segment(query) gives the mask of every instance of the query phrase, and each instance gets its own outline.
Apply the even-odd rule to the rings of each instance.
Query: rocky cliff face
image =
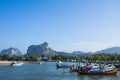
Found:
[[[11,48],[13,47],[6,49],[5,49],[0,52],[0,54],[7,54],[12,55],[21,56],[23,54],[20,52],[21,51],[16,48]]]
[[[34,54],[41,55],[47,55],[54,54],[56,52],[50,48],[48,43],[46,42],[42,43],[44,44],[36,45],[32,45],[28,47],[27,52],[28,55]]]

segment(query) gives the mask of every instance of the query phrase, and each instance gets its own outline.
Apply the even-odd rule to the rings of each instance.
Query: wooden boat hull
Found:
[[[114,70],[107,71],[99,72],[92,72],[90,71],[86,72],[78,71],[79,74],[88,75],[115,75],[118,71],[118,69],[114,69]]]
[[[70,70],[70,72],[77,72],[79,70],[75,69],[71,69],[73,70]]]
[[[62,66],[56,65],[57,68],[69,68],[69,66]]]

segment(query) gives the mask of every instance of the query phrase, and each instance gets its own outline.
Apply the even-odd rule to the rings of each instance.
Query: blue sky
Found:
[[[95,51],[106,48],[116,46],[120,46],[120,4],[119,6],[120,0],[0,0],[0,50],[5,49],[11,47],[15,47],[19,49],[25,54],[28,47],[29,46],[33,44],[40,44],[44,42],[48,42],[52,48],[58,51],[64,51],[68,52],[77,51],[83,51],[87,52],[91,51]]]

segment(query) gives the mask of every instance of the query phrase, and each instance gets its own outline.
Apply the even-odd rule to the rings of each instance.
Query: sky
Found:
[[[10,47],[14,47],[18,48],[21,52],[25,54],[27,51],[28,46],[33,45],[38,45],[44,42],[48,42],[51,48],[57,51],[61,51],[68,52],[77,51],[92,52],[106,48],[117,46],[120,46],[120,4],[119,6],[120,0],[0,0],[0,50],[9,48]]]

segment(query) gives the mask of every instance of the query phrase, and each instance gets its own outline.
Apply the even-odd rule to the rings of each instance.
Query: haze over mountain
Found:
[[[53,54],[62,55],[70,55],[74,56],[77,55],[82,56],[83,55],[87,55],[89,54],[81,51],[75,51],[71,53],[65,52],[66,51],[61,51],[61,52],[53,50],[49,45],[47,42],[45,42],[39,45],[30,45],[27,50],[27,55],[35,54],[40,55],[55,55]]]
[[[7,49],[3,49],[0,53],[1,54],[7,54],[12,55],[21,56],[22,54],[20,50],[16,48],[11,47]]]
[[[94,52],[96,53],[108,53],[112,54],[116,53],[120,54],[120,47],[113,47],[105,49],[98,51]]]
[[[71,55],[76,56],[74,55],[82,56],[86,56],[90,54],[101,53],[102,53],[114,54],[115,53],[120,54],[120,47],[111,47],[109,48],[108,48],[94,52],[87,52],[79,51],[75,51],[71,53],[68,53]]]
[[[70,54],[74,56],[76,55],[80,56],[87,55],[87,53],[80,51],[75,51]]]
[[[47,42],[45,42],[39,45],[30,45],[27,50],[27,55],[35,54],[40,55],[47,55],[45,56],[50,55],[56,55],[54,54],[60,55],[64,55],[79,56],[86,56],[90,54],[99,53],[107,53],[112,54],[116,53],[120,54],[120,47],[113,47],[101,50],[94,52],[87,52],[79,51],[75,51],[71,53],[65,52],[66,51],[61,51],[61,52],[53,50],[49,45]],[[5,49],[0,52],[0,54],[7,54],[19,56],[22,55],[22,54],[19,49],[15,48],[11,48],[13,47],[6,49]]]
[[[43,43],[39,45],[30,45],[27,50],[27,54],[29,55],[33,54],[42,55],[51,55],[55,54],[60,55],[74,55],[72,56],[79,55],[87,55],[83,52],[82,51],[78,51],[70,53],[64,52],[66,51],[62,52],[56,51],[51,48],[50,47],[48,43],[46,42]]]
[[[55,51],[54,50],[50,48],[49,44],[46,42],[43,43],[39,45],[30,45],[27,50],[27,54],[29,55],[33,54],[42,55],[50,55],[55,54]]]
[[[32,45],[28,47],[27,53],[28,55],[31,54],[46,55],[51,55],[55,54],[62,55],[68,55],[77,56],[75,55],[82,56],[86,56],[90,54],[93,54],[93,52],[86,52],[88,53],[81,51],[75,51],[71,53],[68,53],[64,51],[62,52],[56,51],[51,48],[47,42],[45,42],[39,45]],[[120,53],[120,47],[111,47],[113,48],[109,48],[94,52],[95,53],[109,53],[113,54],[116,53]]]

